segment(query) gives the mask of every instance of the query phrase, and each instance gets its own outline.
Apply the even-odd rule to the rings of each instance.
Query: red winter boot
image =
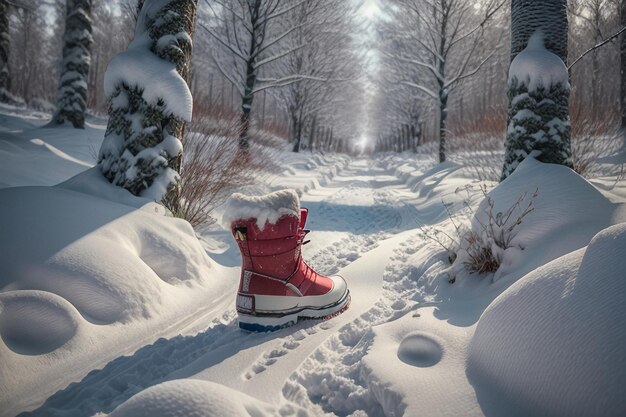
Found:
[[[342,312],[349,306],[350,298],[346,283],[340,276],[327,277],[317,273],[302,260],[301,247],[308,230],[304,229],[308,211],[300,208],[297,194],[289,189],[257,197],[234,194],[227,203],[223,221],[229,225],[240,249],[243,263],[237,301],[240,328],[253,331],[268,331],[294,324],[301,318],[329,318]]]

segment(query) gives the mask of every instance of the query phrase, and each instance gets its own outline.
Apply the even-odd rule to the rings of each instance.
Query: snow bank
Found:
[[[190,315],[213,299],[220,287],[237,281],[215,278],[226,275],[206,254],[190,225],[182,220],[165,216],[163,208],[154,203],[140,204],[146,200],[135,198],[134,207],[100,197],[112,196],[119,200],[133,199],[109,183],[104,183],[93,169],[57,187],[30,186],[0,189],[0,364],[0,415],[9,415],[33,406],[48,395],[81,377],[89,370],[141,343],[149,342],[182,316]],[[100,191],[91,195],[78,192],[71,188]],[[100,182],[88,184],[95,176]]]
[[[180,416],[191,417],[253,417],[278,415],[277,410],[270,405],[257,400],[242,393],[213,382],[191,379],[185,379],[165,382],[147,389],[134,396],[110,413],[108,417],[176,417]],[[104,416],[102,413],[97,416]]]
[[[530,37],[527,47],[516,56],[512,62],[509,71],[508,82],[510,86],[515,78],[520,83],[526,86],[529,92],[535,92],[538,88],[550,89],[551,87],[559,84],[568,89],[569,89],[569,79],[567,67],[559,57],[546,49],[544,45],[544,35],[542,31],[538,30]]]
[[[498,248],[493,249],[501,260],[500,267],[494,277],[494,281],[509,274],[519,277],[542,265],[563,255],[586,246],[595,234],[614,223],[626,220],[620,205],[612,203],[592,185],[569,168],[559,165],[542,163],[530,157],[525,159],[509,177],[488,193],[494,203],[493,215],[504,213],[515,204],[519,197],[525,193],[527,197],[513,212],[509,227],[527,206],[534,192],[539,192],[533,200],[534,210],[523,219],[521,225],[515,226],[509,248],[503,251]],[[478,207],[472,227],[476,233],[483,234],[481,224],[488,224],[488,203],[486,199]]]
[[[20,187],[0,190],[0,199],[4,202],[0,210],[0,228],[3,232],[0,238],[2,273],[0,277],[0,291],[41,290],[59,295],[74,305],[86,320],[98,323],[124,322],[153,315],[158,309],[168,285],[203,283],[209,274],[211,262],[198,243],[191,226],[186,222],[151,213],[147,210],[139,210],[65,189],[50,187]]]
[[[259,196],[248,196],[240,193],[236,193],[231,196],[223,206],[223,213],[221,222],[224,228],[229,229],[231,222],[241,219],[249,219],[253,218],[257,220],[257,224],[260,229],[264,228],[266,223],[275,224],[281,216],[290,214],[300,217],[300,202],[297,194],[294,190],[288,189],[282,190]]]
[[[556,260],[524,277],[497,298],[483,313],[470,346],[468,372],[475,382],[479,394],[494,391],[493,396],[503,395],[514,406],[526,411],[525,415],[575,416],[626,416],[626,349],[626,316],[624,306],[626,295],[626,280],[624,275],[626,254],[626,223],[607,228],[596,235],[587,248],[574,252]]]

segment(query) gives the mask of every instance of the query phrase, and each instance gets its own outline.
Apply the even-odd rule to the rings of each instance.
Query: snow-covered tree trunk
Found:
[[[9,101],[10,76],[8,60],[9,58],[9,33],[8,4],[7,0],[0,0],[0,101],[5,102]]]
[[[621,117],[621,125],[622,129],[626,129],[626,33],[621,35],[620,44],[620,73],[621,87],[620,91]],[[622,0],[620,7],[620,23],[621,27],[626,27],[626,0]]]
[[[88,75],[91,58],[90,49],[93,42],[91,16],[91,6],[92,0],[67,0],[62,67],[59,84],[57,99],[57,109],[53,118],[52,124],[62,124],[69,122],[76,128],[84,128],[85,114],[87,106],[87,91]]]
[[[509,73],[509,104],[505,159],[501,179],[508,177],[523,160],[533,151],[538,151],[536,157],[543,162],[560,164],[572,167],[570,137],[570,128],[568,104],[570,89],[566,64],[567,56],[567,17],[565,0],[534,1],[526,0],[512,0],[512,61]]]
[[[109,100],[109,122],[99,156],[99,167],[104,176],[112,183],[125,188],[134,194],[161,201],[174,210],[178,207],[179,191],[179,175],[182,153],[182,141],[185,123],[191,121],[192,111],[192,97],[187,82],[189,75],[193,34],[198,0],[146,0],[138,19],[134,38],[127,50],[113,58],[105,75],[105,92]]]

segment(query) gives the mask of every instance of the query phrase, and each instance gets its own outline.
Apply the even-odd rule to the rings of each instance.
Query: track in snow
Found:
[[[23,416],[82,416],[111,411],[118,405],[145,388],[170,379],[192,376],[215,381],[240,390],[264,400],[279,401],[283,391],[288,392],[288,383],[284,389],[271,381],[287,381],[310,355],[319,355],[320,349],[328,349],[327,339],[347,341],[345,346],[354,347],[371,325],[394,316],[394,311],[404,309],[402,305],[390,306],[375,303],[383,291],[382,273],[389,259],[380,259],[381,265],[380,271],[368,271],[375,275],[361,282],[359,277],[347,277],[354,296],[351,308],[339,317],[326,322],[311,320],[270,334],[251,334],[240,331],[237,326],[236,317],[230,302],[217,318],[208,314],[195,320],[194,328],[199,328],[198,321],[205,319],[204,331],[192,336],[177,336],[170,339],[162,339],[140,349],[132,355],[117,358],[100,370],[93,371],[82,380],[51,396],[42,407]],[[313,248],[305,253],[312,266],[327,274],[335,273],[378,247],[379,243],[405,230],[415,228],[417,215],[413,207],[403,203],[398,190],[407,191],[398,179],[366,160],[357,160],[324,187],[311,191],[303,196],[303,206],[310,208],[311,239],[317,240]]]

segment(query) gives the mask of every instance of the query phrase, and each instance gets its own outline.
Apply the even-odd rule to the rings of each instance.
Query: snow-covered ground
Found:
[[[487,183],[495,212],[508,210],[524,192],[533,195],[533,209],[515,229],[510,248],[499,253],[501,266],[497,274],[469,274],[460,262],[450,265],[447,252],[432,239],[432,226],[454,236],[455,230],[445,207],[455,216],[469,210],[477,234],[487,203],[473,176],[477,168],[449,163],[435,165],[431,158],[409,154],[356,159],[337,156],[283,153],[283,173],[243,191],[256,194],[291,187],[300,194],[302,206],[309,208],[310,242],[303,254],[320,273],[341,273],[350,287],[353,303],[345,313],[328,321],[305,321],[273,333],[253,334],[238,330],[234,305],[240,258],[232,237],[217,225],[194,232],[187,223],[167,216],[159,206],[108,185],[91,167],[103,136],[104,122],[95,120],[83,132],[65,128],[43,128],[46,116],[2,107],[0,114],[0,269],[0,416],[26,415],[41,416],[263,416],[403,416],[626,416],[626,323],[624,265],[626,257],[626,182],[609,177],[587,181],[565,168],[527,160],[503,184]]]

